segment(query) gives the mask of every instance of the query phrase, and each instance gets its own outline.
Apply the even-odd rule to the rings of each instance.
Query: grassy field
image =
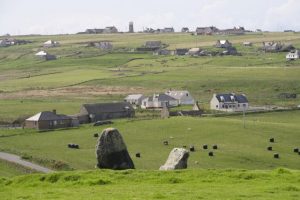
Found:
[[[299,146],[300,142],[299,132],[300,128],[299,122],[300,116],[300,111],[291,111],[289,112],[281,112],[262,114],[255,114],[247,115],[246,120],[246,128],[243,127],[243,121],[241,116],[212,118],[212,117],[197,118],[183,117],[176,117],[163,120],[159,119],[149,120],[116,120],[112,126],[118,129],[123,136],[128,147],[129,152],[134,162],[137,169],[158,169],[165,161],[172,148],[186,146],[194,145],[197,152],[192,152],[189,159],[188,168],[215,168],[219,169],[228,168],[257,169],[273,169],[279,167],[284,167],[294,169],[300,169],[300,156],[292,150]],[[38,132],[30,129],[0,130],[0,150],[11,152],[28,157],[33,161],[53,168],[57,167],[57,163],[61,163],[63,170],[72,168],[81,170],[89,169],[93,169],[96,163],[95,152],[95,146],[98,140],[92,136],[95,133],[101,133],[104,127],[94,127],[91,125],[86,125],[79,128],[46,132]],[[207,152],[212,151],[212,144],[217,144],[220,149],[214,150],[215,156],[210,158]],[[67,143],[75,143],[80,145],[80,149],[76,150],[67,148]],[[209,144],[209,150],[202,150],[202,144]],[[273,159],[273,153],[280,153],[280,159]],[[268,143],[271,137],[275,137],[276,143]],[[138,152],[141,152],[141,158],[136,158],[134,154]],[[167,146],[162,145],[164,140],[168,140],[170,144]],[[273,152],[267,151],[267,146],[273,146]]]
[[[5,200],[16,199],[75,199],[79,200],[84,199],[151,199],[209,199],[228,199],[235,200],[246,199],[269,200],[298,200],[300,196],[299,190],[300,172],[283,169],[277,169],[272,171],[267,171],[227,170],[189,170],[168,172],[131,170],[129,171],[115,171],[103,170],[79,172],[69,172],[41,175],[22,176],[11,179],[0,179],[0,191],[1,199]]]
[[[0,161],[0,177],[11,177],[26,174],[34,173],[34,171],[27,168],[25,168],[15,164],[1,160]]]
[[[116,100],[122,100],[127,94],[139,92],[147,95],[156,92],[164,92],[170,88],[177,89],[187,89],[206,109],[213,93],[220,92],[238,92],[247,94],[252,105],[294,106],[299,104],[299,98],[286,100],[278,98],[279,93],[287,92],[299,94],[300,83],[298,78],[300,74],[300,61],[290,62],[285,61],[285,53],[265,53],[259,50],[263,41],[280,41],[292,44],[300,49],[300,34],[294,33],[252,33],[240,36],[193,36],[189,34],[123,34],[101,35],[66,35],[44,36],[20,36],[16,38],[30,40],[34,43],[0,49],[0,109],[4,111],[0,113],[0,122],[12,122],[20,116],[32,115],[42,110],[51,110],[55,108],[61,113],[72,114],[78,112],[80,104],[90,102],[102,102]],[[140,46],[149,40],[159,40],[168,45],[168,49],[199,47],[211,50],[216,50],[212,46],[217,39],[229,39],[243,56],[225,56],[192,58],[187,56],[182,57],[172,56],[154,56],[149,53],[141,53],[132,51],[132,49]],[[34,53],[42,49],[42,43],[49,39],[57,40],[61,43],[61,47],[45,49],[50,53],[57,55],[58,60],[45,62],[34,57]],[[102,51],[92,47],[87,47],[88,42],[106,40],[112,41],[115,49],[110,53]],[[253,47],[242,47],[242,41],[250,41],[254,43]],[[21,102],[25,102],[29,105],[35,105],[30,109],[24,109]]]

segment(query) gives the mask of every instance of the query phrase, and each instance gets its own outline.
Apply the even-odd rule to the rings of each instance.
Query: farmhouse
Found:
[[[128,95],[124,100],[124,101],[129,103],[133,105],[140,106],[141,106],[142,102],[143,99],[146,98],[143,94],[130,94],[132,95]]]
[[[174,107],[178,106],[178,100],[168,95],[162,93],[160,94],[154,94],[153,96],[143,99],[142,102],[141,108],[145,109],[152,108],[162,108],[164,104],[165,105],[168,107]]]
[[[47,48],[52,47],[58,47],[59,46],[59,42],[51,40],[47,40],[49,41],[44,42],[43,47]]]
[[[83,33],[90,34],[98,34],[103,33],[104,29],[98,29],[94,28],[96,29],[85,29],[87,30]]]
[[[263,46],[262,49],[267,52],[279,52],[282,47],[282,44],[278,42],[274,42],[275,41],[271,42],[263,42]]]
[[[41,51],[37,53],[34,55],[41,59],[48,61],[49,60],[55,60],[56,58],[56,56],[55,55],[51,55],[44,51]]]
[[[106,103],[88,104],[83,104],[80,110],[80,113],[77,115],[80,123],[88,123],[93,122],[110,119],[121,118],[129,118],[134,117],[135,113],[135,112],[131,104],[126,102],[121,102],[117,103]]]
[[[190,94],[189,91],[183,90],[185,91],[183,91],[170,90],[166,92],[167,95],[172,97],[177,100],[180,105],[193,105],[195,102],[193,98]]]
[[[118,33],[118,29],[114,26],[110,26],[106,27],[103,31],[103,33],[109,34],[114,33]]]
[[[243,111],[248,109],[249,105],[247,97],[243,94],[241,95],[237,95],[233,93],[228,93],[230,94],[214,94],[213,97],[210,102],[210,106],[212,110],[226,111],[228,112]]]
[[[161,29],[161,33],[174,33],[175,31],[173,27],[167,27],[163,29]]]
[[[172,53],[172,51],[171,50],[163,49],[159,49],[157,50],[152,54],[155,55],[171,55]]]
[[[217,31],[217,34],[224,35],[240,35],[245,34],[245,28],[243,27],[237,27],[239,28],[234,27],[233,29],[226,29]]]
[[[298,50],[293,50],[286,55],[286,60],[290,61],[291,60],[296,60],[300,58],[300,51]]]
[[[64,128],[76,126],[76,122],[70,117],[65,115],[58,114],[57,115],[55,110],[51,111],[44,111],[37,114],[25,120],[25,128],[35,128],[39,130],[47,130],[51,129]]]
[[[232,46],[232,44],[227,40],[219,40],[217,41],[215,46],[218,48],[228,48]]]
[[[211,35],[216,32],[220,30],[216,28],[217,27],[211,26],[209,27],[197,27],[195,33],[197,35]]]

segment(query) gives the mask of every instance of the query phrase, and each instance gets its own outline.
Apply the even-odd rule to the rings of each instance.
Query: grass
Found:
[[[191,153],[189,160],[189,168],[193,169],[214,168],[220,169],[227,168],[258,169],[273,169],[279,167],[284,167],[294,169],[299,169],[299,155],[293,152],[293,148],[299,147],[300,142],[299,133],[300,127],[299,123],[300,115],[300,111],[291,111],[287,112],[283,112],[246,115],[246,128],[243,128],[243,121],[241,116],[212,118],[208,117],[204,118],[176,117],[163,120],[159,119],[149,120],[115,120],[112,126],[118,129],[123,136],[128,147],[129,152],[134,162],[137,169],[158,169],[165,161],[172,148],[186,146],[195,145],[196,152]],[[48,163],[43,161],[52,160],[64,163],[71,168],[82,170],[93,169],[96,163],[95,152],[95,146],[98,140],[92,136],[95,133],[100,133],[106,127],[94,127],[91,125],[86,125],[79,128],[46,132],[38,132],[34,130],[26,129],[22,130],[0,130],[0,150],[6,151],[18,154],[32,156],[33,160],[47,165]],[[212,150],[212,144],[217,144],[220,148],[214,151],[216,156],[208,157],[208,151]],[[75,143],[80,145],[80,149],[76,150],[67,148],[67,143]],[[202,150],[202,144],[209,144],[209,150]],[[280,159],[273,159],[273,153],[280,153]],[[274,151],[270,152],[265,149],[270,145],[273,146]],[[268,143],[271,137],[275,137],[276,143]],[[162,145],[164,140],[168,140],[170,144],[167,146]],[[134,158],[137,152],[141,152],[141,158]]]
[[[188,170],[168,172],[132,170],[124,171],[99,170],[80,172],[67,172],[44,175],[39,175],[23,176],[10,179],[0,179],[0,191],[1,199],[5,200],[12,199],[62,199],[66,200],[71,199],[161,199],[230,199],[234,200],[243,199],[274,200],[278,199],[295,200],[300,198],[300,189],[299,184],[300,172],[280,168],[272,171],[226,170]]]
[[[0,161],[0,177],[11,177],[25,174],[34,173],[34,171],[12,163],[1,160]]]

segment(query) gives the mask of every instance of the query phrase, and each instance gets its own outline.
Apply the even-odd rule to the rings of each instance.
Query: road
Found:
[[[9,162],[10,162],[26,167],[35,170],[39,172],[48,173],[54,172],[53,170],[49,169],[33,163],[26,161],[21,159],[21,157],[13,154],[2,152],[0,152],[0,159],[5,160]]]

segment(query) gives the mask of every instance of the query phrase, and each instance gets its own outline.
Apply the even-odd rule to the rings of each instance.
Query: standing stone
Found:
[[[186,149],[182,148],[174,148],[170,153],[168,158],[165,164],[158,169],[161,170],[169,170],[182,169],[186,169],[187,167],[187,161],[189,156],[189,152]]]
[[[127,150],[127,148],[125,144],[121,135],[117,129],[113,128],[106,128],[108,129],[104,129],[99,139],[98,138],[98,143],[96,147],[96,155],[98,163],[97,162],[97,167],[101,168],[119,170],[130,169],[134,169],[134,165],[132,160]]]

